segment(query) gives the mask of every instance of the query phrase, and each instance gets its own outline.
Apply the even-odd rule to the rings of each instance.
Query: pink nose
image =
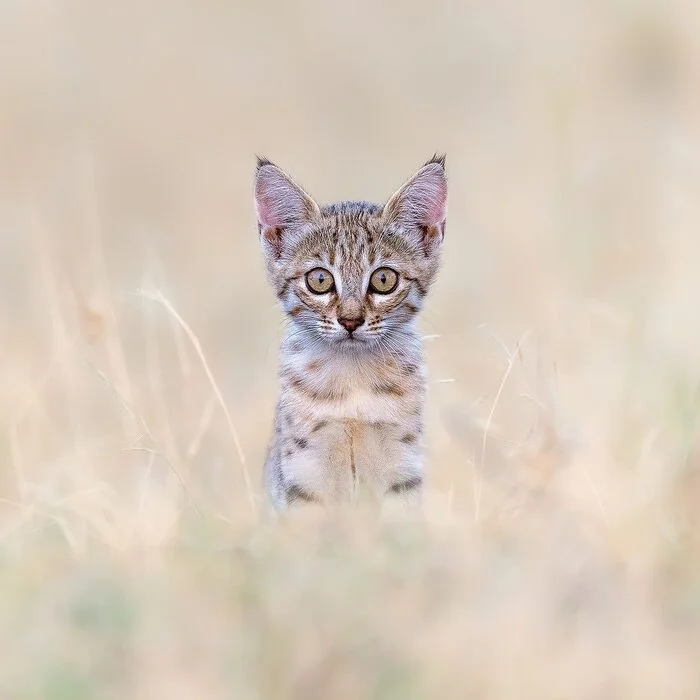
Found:
[[[341,326],[342,326],[350,333],[354,332],[358,328],[365,322],[363,317],[358,318],[339,318],[338,321]]]

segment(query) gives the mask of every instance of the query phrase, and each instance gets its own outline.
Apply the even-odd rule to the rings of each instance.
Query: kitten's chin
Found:
[[[343,336],[339,334],[324,338],[327,344],[330,349],[343,352],[354,352],[358,353],[369,350],[372,344],[370,340],[365,337],[354,335],[347,335]]]
[[[362,337],[358,337],[353,335],[354,336],[348,336],[337,338],[334,344],[338,347],[345,349],[358,350],[369,347],[368,341]]]

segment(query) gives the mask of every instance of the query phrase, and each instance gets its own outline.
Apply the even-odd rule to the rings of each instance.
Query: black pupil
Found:
[[[323,286],[323,284],[325,280],[325,275],[321,272],[319,273],[318,274],[318,279],[317,279],[319,286]]]
[[[381,273],[379,278],[382,285],[385,285],[387,281],[387,278],[386,273]]]

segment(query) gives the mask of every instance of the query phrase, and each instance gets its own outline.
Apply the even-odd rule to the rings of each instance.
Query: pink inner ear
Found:
[[[264,227],[275,228],[283,226],[285,222],[284,211],[285,211],[284,200],[289,199],[289,195],[285,193],[281,176],[268,167],[263,167],[257,175],[255,186],[255,204],[258,222]]]
[[[407,188],[406,198],[408,198],[409,210],[414,212],[418,219],[420,224],[424,226],[433,227],[441,225],[446,220],[447,190],[447,182],[442,167],[431,163],[419,171]]]
[[[261,226],[272,228],[282,228],[292,223],[311,218],[316,205],[308,196],[279,169],[275,165],[268,164],[260,168],[256,176],[255,189],[255,203],[258,221]]]
[[[433,184],[437,185],[431,188],[430,192],[426,192],[424,201],[425,205],[423,225],[432,227],[441,225],[446,219],[447,192],[445,180]]]
[[[447,183],[444,171],[441,165],[437,163],[429,163],[416,173],[394,196],[386,206],[385,210],[389,215],[409,225],[431,228],[440,226],[446,221],[447,197]]]
[[[272,200],[263,196],[257,195],[256,194],[255,203],[257,218],[260,225],[264,227],[275,228],[280,227],[282,223],[278,216],[275,215],[275,211]]]

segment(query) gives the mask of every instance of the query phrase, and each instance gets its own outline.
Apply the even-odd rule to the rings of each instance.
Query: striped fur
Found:
[[[382,206],[362,201],[347,201],[320,207],[290,176],[266,159],[259,159],[255,182],[255,201],[259,232],[268,277],[288,321],[281,344],[279,371],[280,393],[265,469],[266,492],[275,508],[311,502],[326,504],[356,500],[359,485],[379,499],[418,500],[423,482],[422,432],[425,395],[425,363],[415,321],[438,270],[446,217],[447,185],[443,157],[433,157]],[[370,279],[375,271],[389,268],[389,275],[373,279],[399,280],[394,288],[382,294]],[[306,275],[321,268],[315,288]],[[332,288],[318,294],[319,285],[328,285],[332,276]]]

